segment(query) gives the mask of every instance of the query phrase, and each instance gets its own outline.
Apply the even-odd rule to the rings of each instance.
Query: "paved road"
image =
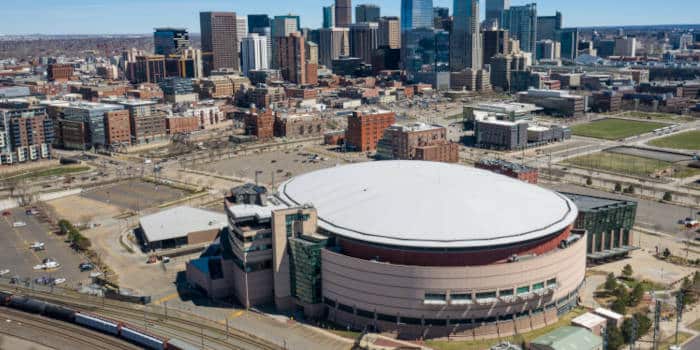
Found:
[[[687,343],[683,346],[683,350],[699,350],[700,348],[700,336],[696,336],[694,339]]]

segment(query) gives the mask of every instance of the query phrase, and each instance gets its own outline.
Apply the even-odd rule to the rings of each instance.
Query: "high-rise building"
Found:
[[[300,17],[295,15],[289,15],[279,16],[275,16],[272,22],[272,28],[271,33],[273,38],[276,37],[284,37],[289,35],[300,30]]]
[[[556,33],[562,29],[562,13],[557,11],[554,16],[539,16],[537,19],[537,40],[556,40]]]
[[[335,0],[335,27],[348,27],[352,22],[352,0]]]
[[[235,12],[200,12],[201,39],[203,56],[203,63],[205,75],[209,75],[211,71],[226,68],[240,70],[237,40],[237,21]]]
[[[537,5],[533,3],[521,6],[513,6],[504,14],[504,27],[509,30],[511,37],[519,41],[520,46],[520,50],[527,52],[534,53],[537,36]]]
[[[247,17],[245,16],[237,16],[236,19],[236,33],[238,44],[239,50],[240,52],[240,45],[244,37],[245,38],[248,34],[248,30]]]
[[[439,89],[445,88],[449,89],[449,76],[450,44],[449,33],[445,31],[425,28],[407,31],[402,33],[401,61],[409,79],[418,82],[428,83]]]
[[[325,28],[331,28],[335,26],[335,8],[334,4],[329,6],[323,7],[323,22],[322,27]]]
[[[306,58],[309,63],[314,64],[318,64],[319,62],[319,50],[318,45],[314,42],[310,41],[306,41]]]
[[[629,37],[625,36],[623,37],[619,37],[615,38],[614,51],[614,56],[635,57],[636,55],[636,51],[637,43],[635,37]]]
[[[400,21],[398,17],[382,17],[379,21],[379,46],[387,46],[392,49],[397,49],[401,47],[401,38]]]
[[[557,33],[558,40],[561,44],[561,56],[562,60],[569,61],[574,61],[578,56],[579,37],[579,33],[578,28],[564,28]]]
[[[481,61],[482,59],[480,34],[479,7],[479,0],[454,0],[454,15],[453,26],[450,41],[450,67],[451,71],[460,71],[466,68],[480,69],[482,65]]]
[[[371,22],[378,22],[380,17],[381,17],[380,12],[380,7],[376,5],[370,4],[361,4],[355,7],[355,11],[356,19],[356,23]]]
[[[271,24],[271,21],[268,15],[264,14],[251,14],[247,16],[248,32],[251,33],[257,33],[265,36],[265,28],[270,28]]]
[[[535,58],[538,60],[552,60],[559,59],[561,55],[561,48],[560,43],[552,40],[541,40],[536,43],[536,53]]]
[[[168,55],[181,53],[186,49],[190,47],[189,35],[186,29],[182,28],[156,28],[154,32],[154,53],[158,55]]]
[[[486,6],[485,20],[488,26],[494,24],[498,27],[504,27],[503,18],[504,12],[510,8],[510,0],[486,0]]]
[[[433,7],[433,16],[434,28],[444,30],[451,31],[451,25],[452,21],[449,15],[449,8],[445,7]]]
[[[280,69],[284,80],[297,84],[306,84],[306,51],[304,37],[298,32],[294,32],[287,36],[274,38],[278,50],[276,52],[275,61]]]
[[[433,28],[433,0],[401,0],[401,30],[402,32],[414,29],[426,28],[431,29]]]
[[[350,25],[349,34],[349,39],[351,56],[361,58],[364,63],[370,64],[372,59],[372,54],[375,49],[379,47],[379,23],[371,22],[354,23]]]
[[[319,47],[319,63],[329,68],[332,68],[332,61],[342,56],[347,56],[350,54],[349,41],[349,28],[339,28],[335,27],[333,28],[327,28],[321,29],[319,34],[320,38]]]
[[[509,34],[508,30],[500,29],[494,30],[487,30],[483,31],[483,64],[490,64],[493,57],[500,54],[504,55],[509,53]]]
[[[269,68],[268,63],[269,62],[268,55],[269,55],[267,42],[267,38],[256,33],[252,33],[243,39],[241,47],[242,55],[242,73],[247,76],[250,70],[261,70]]]

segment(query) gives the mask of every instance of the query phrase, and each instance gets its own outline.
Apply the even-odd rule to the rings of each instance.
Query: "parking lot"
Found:
[[[181,198],[188,194],[184,191],[164,185],[155,184],[138,180],[131,180],[84,192],[81,196],[104,203],[117,206],[125,209],[137,211],[157,206],[161,204]]]
[[[254,179],[257,171],[259,181],[263,183],[272,183],[274,175],[274,182],[277,184],[297,175],[346,163],[346,161],[323,154],[319,154],[302,149],[282,151],[276,151],[242,156],[219,161],[217,162],[200,166],[198,170],[211,172],[217,174],[242,178]]]
[[[8,210],[9,216],[4,215],[0,221],[0,270],[10,270],[2,278],[9,278],[16,276],[33,279],[45,276],[56,278],[66,278],[66,285],[72,286],[89,279],[89,272],[80,273],[78,267],[82,260],[81,256],[75,252],[59,237],[50,232],[49,226],[41,221],[34,215],[27,215],[24,209],[19,209]],[[55,259],[60,265],[58,268],[50,270],[33,270],[34,266],[40,264],[47,258]],[[45,251],[35,251],[29,248],[35,242],[41,242],[45,244]],[[12,227],[16,223],[26,223],[26,226],[18,227]]]

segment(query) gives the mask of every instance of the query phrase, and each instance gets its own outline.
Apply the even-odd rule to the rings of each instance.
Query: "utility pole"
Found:
[[[675,345],[678,345],[679,327],[680,321],[682,320],[682,316],[684,304],[684,292],[682,288],[677,295],[677,313],[676,322],[675,341]]]
[[[660,335],[660,320],[661,306],[661,302],[662,301],[658,300],[656,301],[655,312],[654,328],[653,337],[653,350],[658,350],[658,338]]]
[[[636,317],[632,317],[632,325],[630,343],[630,350],[635,350],[638,326],[638,322]]]

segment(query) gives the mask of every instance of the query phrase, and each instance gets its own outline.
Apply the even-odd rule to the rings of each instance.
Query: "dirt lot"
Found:
[[[654,257],[651,253],[643,251],[636,251],[631,254],[630,258],[594,267],[590,270],[605,272],[606,274],[612,272],[619,275],[625,265],[629,264],[633,267],[634,273],[634,277],[640,279],[644,279],[659,283],[668,284],[674,283],[695,272],[695,269],[676,265],[662,261]]]
[[[137,180],[132,180],[85,192],[80,196],[126,209],[136,211],[157,206],[164,203],[184,197],[187,193],[181,190],[167,186],[150,183]]]
[[[119,215],[124,211],[122,208],[78,195],[75,195],[50,201],[46,203],[53,208],[58,217],[68,220],[75,224],[79,224],[100,217],[111,217]]]

